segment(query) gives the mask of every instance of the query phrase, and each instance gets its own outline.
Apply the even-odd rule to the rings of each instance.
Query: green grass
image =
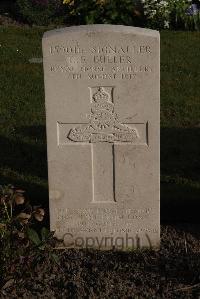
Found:
[[[200,32],[168,32],[161,32],[161,209],[163,221],[194,221],[198,218],[200,187],[200,73],[199,69],[200,61]],[[10,183],[25,188],[33,201],[48,204],[47,164],[46,157],[45,114],[42,64],[30,64],[29,59],[35,57],[42,57],[41,48],[41,40],[44,29],[8,27],[0,26],[0,64],[1,68],[0,79],[1,98],[0,103],[0,183]]]
[[[45,127],[45,110],[44,99],[43,72],[41,64],[30,64],[29,59],[33,57],[41,57],[41,46],[42,30],[36,29],[26,29],[10,27],[10,28],[0,27],[0,54],[1,58],[0,87],[1,92],[0,111],[0,135],[1,153],[0,174],[2,183],[12,183],[26,189],[31,197],[37,202],[41,201],[44,203],[48,203],[47,180],[46,146]]]
[[[199,217],[198,213],[199,209],[200,183],[200,87],[200,74],[199,70],[200,58],[200,33],[196,32],[162,32],[161,35],[161,212],[162,220],[189,221],[198,221]]]

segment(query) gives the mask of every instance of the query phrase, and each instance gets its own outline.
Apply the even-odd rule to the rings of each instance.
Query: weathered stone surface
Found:
[[[159,246],[159,80],[159,33],[155,31],[130,27],[106,25],[92,25],[72,27],[46,32],[43,38],[43,52],[45,87],[47,126],[48,162],[50,198],[50,216],[51,230],[55,230],[57,238],[64,238],[65,246],[95,247],[99,249],[116,247],[120,249],[148,246]]]

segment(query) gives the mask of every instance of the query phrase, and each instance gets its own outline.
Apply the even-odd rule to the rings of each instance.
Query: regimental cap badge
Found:
[[[103,109],[112,112],[114,108],[114,105],[111,100],[111,95],[105,91],[103,87],[99,87],[97,92],[93,95],[92,100],[93,98],[92,111],[96,110],[100,110]]]
[[[114,111],[114,104],[112,98],[113,94],[111,89],[109,93],[109,88],[105,87],[95,87],[95,91],[90,99],[92,100],[91,107],[91,113],[87,116],[89,120],[88,124],[83,124],[80,126],[72,128],[66,137],[72,141],[79,142],[89,142],[93,143],[100,142],[109,142],[114,143],[119,141],[122,142],[134,142],[139,136],[137,130],[126,125],[120,122],[117,115]]]

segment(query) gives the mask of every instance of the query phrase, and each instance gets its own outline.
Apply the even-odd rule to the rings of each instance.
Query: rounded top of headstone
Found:
[[[62,28],[48,31],[44,33],[43,38],[48,38],[52,36],[60,34],[73,33],[84,32],[88,33],[97,32],[105,32],[103,33],[110,32],[117,33],[132,34],[136,34],[153,37],[159,37],[159,31],[154,30],[150,29],[136,27],[130,26],[118,25],[98,24],[94,24],[92,25],[85,25],[66,27]]]

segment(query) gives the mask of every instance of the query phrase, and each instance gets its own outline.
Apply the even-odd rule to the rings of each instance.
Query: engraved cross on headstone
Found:
[[[90,121],[86,124],[81,124],[78,126],[71,129],[66,137],[72,142],[76,142],[91,143],[92,167],[92,179],[93,197],[92,202],[96,203],[101,202],[116,202],[115,191],[115,143],[120,144],[135,143],[139,136],[139,134],[136,128],[132,128],[125,124],[120,123],[117,115],[114,111],[113,92],[114,87],[107,87],[100,86],[98,87],[89,87],[90,91],[91,111],[88,117]],[[129,123],[130,125],[134,125],[134,123]]]

